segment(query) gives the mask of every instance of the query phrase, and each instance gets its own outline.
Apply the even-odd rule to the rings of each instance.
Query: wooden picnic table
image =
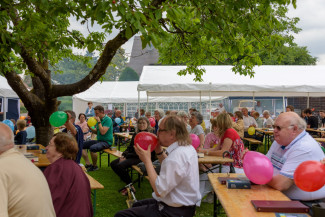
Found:
[[[208,176],[211,184],[215,193],[214,200],[214,216],[217,216],[217,202],[220,202],[225,211],[227,217],[256,217],[274,217],[276,213],[272,212],[257,212],[251,202],[251,200],[273,200],[290,201],[290,199],[280,191],[274,189],[266,185],[252,185],[250,189],[229,189],[218,181],[218,177],[225,177],[228,175],[224,173],[209,173]],[[244,176],[242,174],[228,174],[232,177]],[[309,216],[308,214],[305,215]]]
[[[27,150],[27,153],[31,153],[37,157],[38,157],[38,162],[33,162],[35,166],[40,167],[46,167],[50,165],[50,163],[46,156],[47,155],[42,153],[42,149],[44,149],[46,148],[42,145],[38,144],[34,144],[30,146],[39,146],[39,149],[37,150]]]
[[[120,133],[114,133],[114,135],[118,137],[118,150],[120,150],[120,147],[122,139],[132,139],[132,136],[134,136],[128,133],[124,133],[118,132]]]
[[[272,135],[273,137],[274,131],[273,129],[265,128],[256,128],[255,130],[258,132],[262,133],[265,140],[265,151],[264,151],[266,155],[267,150],[269,150],[270,146],[270,139]]]

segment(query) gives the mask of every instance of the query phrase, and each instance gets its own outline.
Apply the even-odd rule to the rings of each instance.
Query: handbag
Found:
[[[230,167],[229,173],[236,173],[235,168],[234,169],[233,163],[230,163],[229,169]],[[225,151],[224,153],[223,151],[223,157],[224,159],[226,155],[229,155],[232,160],[232,155],[229,151]]]

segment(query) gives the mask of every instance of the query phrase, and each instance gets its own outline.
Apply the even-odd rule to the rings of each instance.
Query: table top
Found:
[[[313,138],[318,142],[325,142],[325,138]]]
[[[323,130],[311,128],[307,128],[306,131],[311,132],[324,133],[325,133],[325,131]],[[323,129],[323,128],[322,127],[322,129]]]
[[[256,128],[255,130],[259,132],[261,132],[265,134],[270,134],[271,136],[274,132],[274,130],[273,129],[263,128]]]
[[[209,179],[218,198],[228,217],[256,217],[273,217],[276,215],[272,212],[257,212],[254,207],[251,203],[251,200],[277,200],[290,201],[290,199],[280,191],[274,189],[266,185],[252,185],[250,189],[228,189],[225,185],[221,185],[219,181],[218,182],[218,177],[225,177],[228,175],[224,173],[209,173],[208,175]],[[230,174],[231,177],[235,177],[240,174]]]
[[[114,133],[114,135],[125,138],[132,139],[132,135],[131,135],[128,133]]]
[[[42,154],[41,151],[41,149],[45,149],[46,148],[42,145],[38,144],[34,144],[32,145],[37,145],[41,148],[38,150],[27,150],[27,153],[33,153],[33,155],[37,156],[39,158],[38,162],[34,162],[34,166],[35,165],[38,167],[46,167],[50,165],[50,163],[46,156],[46,154]]]
[[[202,158],[198,158],[198,162],[201,164],[217,164],[232,163],[233,161],[233,159],[220,157],[214,156],[206,156],[206,155]]]
[[[134,128],[136,126],[132,125],[123,124],[119,127],[128,128],[126,127]]]

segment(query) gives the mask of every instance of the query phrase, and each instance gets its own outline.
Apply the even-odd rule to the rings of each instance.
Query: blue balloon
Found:
[[[121,119],[119,118],[115,118],[115,122],[118,124],[120,124],[121,123]]]
[[[3,123],[10,127],[12,130],[13,132],[14,130],[14,126],[13,122],[7,119],[3,121]]]
[[[26,130],[27,135],[27,139],[31,139],[35,137],[35,127],[33,126],[29,126],[31,127],[27,127]]]

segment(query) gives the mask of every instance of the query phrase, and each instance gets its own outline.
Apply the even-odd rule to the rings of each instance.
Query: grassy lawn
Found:
[[[127,209],[126,196],[123,196],[117,191],[125,185],[119,178],[112,170],[111,168],[107,166],[107,154],[102,154],[102,167],[97,171],[89,172],[89,174],[103,185],[104,185],[104,189],[97,190],[97,196],[96,217],[113,217],[116,212],[120,210]],[[137,184],[135,185],[136,191],[135,197],[139,200],[147,198],[151,198],[152,190],[148,180],[144,179],[141,183],[141,188],[138,188]],[[213,204],[202,203],[201,207],[197,207],[197,215],[195,216],[200,216],[204,217],[213,216]],[[111,155],[110,159],[112,160],[117,159]],[[81,163],[85,164],[82,158]],[[134,176],[133,179],[134,179],[138,176]]]

